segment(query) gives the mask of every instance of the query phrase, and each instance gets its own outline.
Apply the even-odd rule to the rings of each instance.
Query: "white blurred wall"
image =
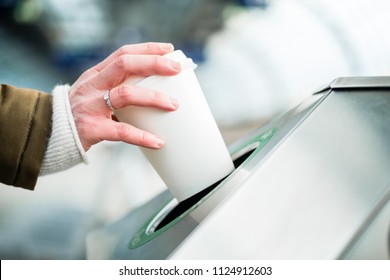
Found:
[[[197,71],[202,86],[218,122],[222,126],[236,126],[271,118],[277,113],[295,105],[321,86],[340,76],[369,75],[390,75],[390,34],[387,29],[390,24],[390,1],[384,0],[367,1],[363,0],[272,0],[266,9],[231,10],[224,29],[210,37],[206,47],[206,62],[199,67]]]

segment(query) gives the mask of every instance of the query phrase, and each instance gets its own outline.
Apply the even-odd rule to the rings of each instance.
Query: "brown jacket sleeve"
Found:
[[[51,97],[49,94],[30,89],[22,89],[7,85],[0,85],[0,182],[6,184],[30,189],[34,189],[40,170],[51,128],[51,118],[52,114]]]

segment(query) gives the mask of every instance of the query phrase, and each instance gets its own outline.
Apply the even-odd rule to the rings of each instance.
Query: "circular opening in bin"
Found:
[[[224,178],[192,197],[180,203],[176,199],[172,199],[164,205],[148,220],[147,220],[135,234],[130,241],[128,245],[129,249],[135,249],[150,241],[172,227],[173,226],[189,213],[195,209],[214,192],[219,188],[223,187],[225,178]],[[242,147],[237,147],[236,152],[231,153],[233,161],[236,170],[231,173],[228,177],[232,176],[245,162],[250,160],[257,152],[261,151],[266,144],[275,134],[277,130],[276,128],[272,127],[260,134],[252,140],[252,142]]]

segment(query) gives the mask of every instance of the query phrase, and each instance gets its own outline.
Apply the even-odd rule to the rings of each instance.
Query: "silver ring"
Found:
[[[113,111],[116,109],[112,104],[110,100],[110,90],[106,90],[104,93],[103,98],[107,105],[110,110]]]

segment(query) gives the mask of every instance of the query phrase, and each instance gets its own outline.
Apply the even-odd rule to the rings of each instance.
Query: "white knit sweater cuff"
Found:
[[[42,164],[40,175],[44,175],[65,170],[81,162],[88,163],[88,159],[79,138],[71,110],[69,99],[69,85],[62,85],[60,86],[56,86],[53,91],[53,105],[52,128],[51,134],[48,140],[48,144]]]

